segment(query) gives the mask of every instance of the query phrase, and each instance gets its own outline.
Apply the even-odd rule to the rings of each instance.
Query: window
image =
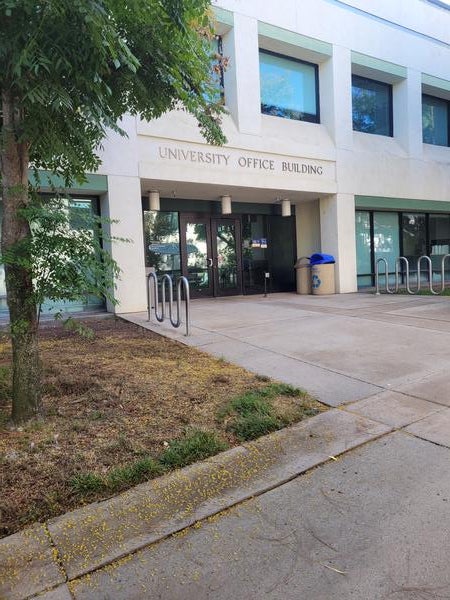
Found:
[[[157,273],[163,274],[167,273],[175,277],[181,276],[180,238],[178,216],[178,212],[148,211],[144,210],[144,227],[145,261],[146,267],[154,267]]]
[[[393,137],[393,131],[392,104],[392,86],[385,83],[354,75],[352,77],[352,99],[353,129],[357,131]]]
[[[222,38],[216,35],[211,41],[211,68],[210,89],[205,93],[205,97],[209,102],[216,103],[224,102],[224,64],[222,42]]]
[[[449,108],[450,104],[447,100],[423,94],[422,99],[422,120],[423,142],[429,144],[444,146],[449,146]]]
[[[318,70],[317,65],[286,57],[266,51],[260,50],[261,112],[265,114],[292,119],[319,123],[318,79]]]

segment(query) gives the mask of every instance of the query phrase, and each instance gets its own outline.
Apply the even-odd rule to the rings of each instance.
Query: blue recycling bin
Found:
[[[315,253],[310,257],[311,271],[311,279],[312,295],[327,295],[335,293],[335,260],[332,255],[321,253]]]
[[[312,265],[325,264],[334,264],[335,260],[334,256],[328,254],[320,253],[314,253],[310,258],[310,263],[312,267]]]

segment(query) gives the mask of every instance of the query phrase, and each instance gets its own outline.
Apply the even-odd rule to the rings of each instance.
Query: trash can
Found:
[[[312,255],[310,259],[311,269],[311,277],[312,295],[327,295],[335,293],[335,260],[333,256],[327,254],[317,253]]]
[[[304,295],[312,293],[311,286],[311,270],[310,261],[309,257],[301,257],[296,261],[295,266],[296,272],[297,290],[297,294],[302,294]]]

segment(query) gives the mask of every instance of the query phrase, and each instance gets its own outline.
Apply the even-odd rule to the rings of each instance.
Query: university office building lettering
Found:
[[[166,146],[159,146],[158,151],[159,157],[164,160],[174,160],[179,162],[183,162],[230,167],[241,169],[273,172],[314,175],[323,175],[323,167],[319,165],[310,164],[303,162],[290,161],[286,160],[281,161],[276,159],[256,157],[242,154],[237,156],[227,153],[214,152],[177,148],[173,148]]]

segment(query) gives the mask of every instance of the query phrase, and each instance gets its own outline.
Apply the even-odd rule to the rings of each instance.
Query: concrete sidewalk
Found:
[[[450,395],[446,392],[448,366],[450,362],[450,300],[444,297],[359,294],[350,294],[330,296],[300,296],[293,294],[273,294],[266,298],[255,296],[192,300],[192,336],[184,337],[182,329],[176,330],[166,324],[148,323],[146,313],[122,315],[126,319],[230,361],[260,374],[266,375],[305,389],[327,404],[335,406],[362,399],[385,390],[393,390],[426,399],[431,399],[450,406]]]
[[[121,564],[122,559],[129,560],[138,550],[149,547],[173,534],[246,500],[262,494],[345,452],[391,431],[392,427],[349,412],[331,410],[286,429],[223,453],[204,461],[141,485],[103,502],[94,503],[23,531],[0,541],[0,599],[22,600],[49,589],[59,589],[44,598],[59,598],[63,591],[57,587],[70,581],[72,589],[77,581],[89,582],[93,572]],[[93,598],[115,598],[115,592],[111,591]]]
[[[450,305],[445,298],[372,297],[368,295],[313,298],[280,295],[267,298],[246,298],[193,302],[194,336],[183,341],[262,373],[304,387],[335,408],[289,428],[140,486],[104,502],[92,504],[0,541],[0,598],[19,600],[38,598],[45,600],[126,600],[156,598],[163,600],[308,599],[314,600],[450,598],[447,558],[450,547],[450,403],[448,366],[450,357]],[[144,314],[127,317],[148,326]],[[181,335],[167,328],[171,338]]]

